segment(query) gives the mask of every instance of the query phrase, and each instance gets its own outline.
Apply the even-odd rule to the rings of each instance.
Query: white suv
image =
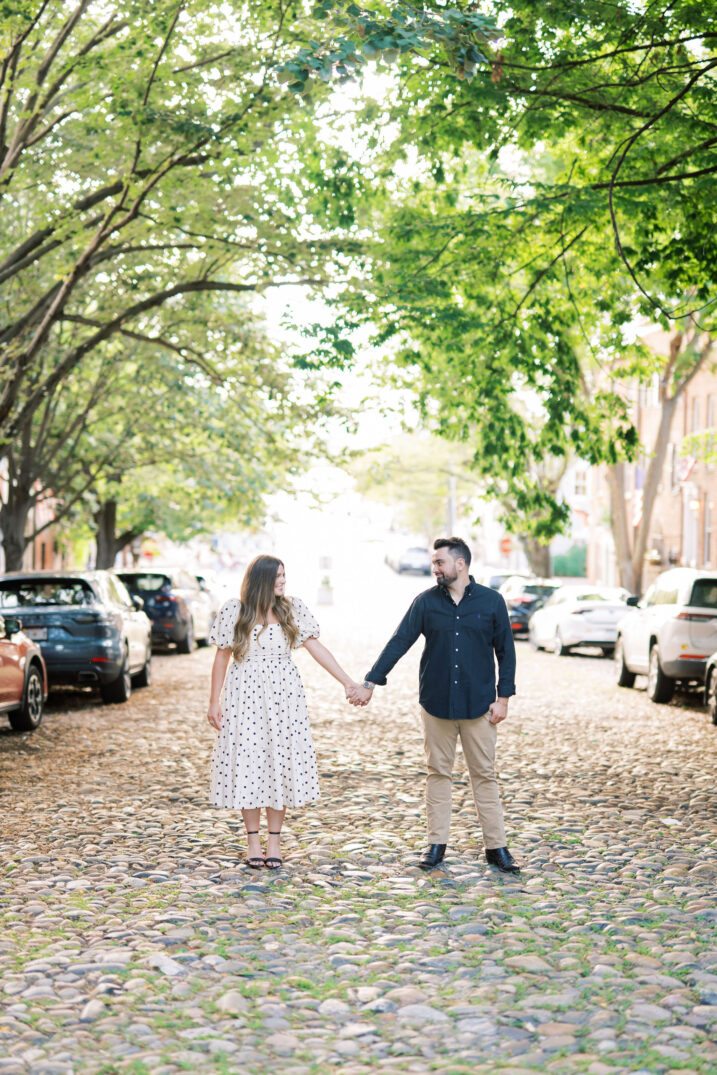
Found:
[[[636,674],[648,674],[648,695],[654,702],[667,702],[673,696],[676,680],[703,682],[706,663],[710,655],[717,650],[717,571],[701,571],[689,568],[674,568],[661,574],[640,601],[623,616],[617,626],[617,638],[614,653],[618,686],[633,687]]]

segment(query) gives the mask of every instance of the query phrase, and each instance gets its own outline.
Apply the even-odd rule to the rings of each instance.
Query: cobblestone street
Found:
[[[499,765],[511,850],[523,869],[520,879],[501,875],[486,865],[462,758],[455,779],[453,832],[445,869],[427,877],[413,865],[424,841],[423,764],[417,709],[418,646],[402,661],[366,711],[349,708],[338,686],[303,653],[298,658],[307,687],[322,784],[321,801],[286,817],[283,870],[275,874],[245,868],[241,819],[206,806],[208,762],[214,736],[205,719],[212,651],[154,657],[154,683],[123,706],[102,706],[94,694],[54,693],[40,730],[22,737],[0,727],[0,785],[3,811],[0,964],[0,1075],[227,1073],[392,1072],[714,1072],[717,1068],[717,830],[715,822],[717,731],[695,699],[680,695],[669,707],[651,704],[643,692],[616,689],[611,662],[588,655],[557,657],[518,645],[518,695],[499,734]],[[386,637],[383,623],[367,630],[330,609],[322,615],[322,638],[354,676],[363,676]]]

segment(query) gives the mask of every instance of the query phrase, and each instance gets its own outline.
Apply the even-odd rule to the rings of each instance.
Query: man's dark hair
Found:
[[[435,540],[433,546],[434,550],[447,547],[454,560],[458,558],[463,558],[468,568],[471,562],[471,552],[468,546],[461,538],[455,537],[439,538]]]

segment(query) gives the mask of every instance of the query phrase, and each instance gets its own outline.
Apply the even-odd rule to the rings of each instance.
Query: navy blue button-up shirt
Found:
[[[495,657],[498,664],[497,697],[508,697],[515,694],[515,647],[506,605],[502,594],[476,583],[472,577],[460,602],[455,604],[446,586],[436,586],[418,595],[365,679],[382,686],[389,672],[422,633],[425,637],[425,645],[420,663],[419,698],[421,706],[431,715],[443,719],[471,719],[483,716],[496,698]]]

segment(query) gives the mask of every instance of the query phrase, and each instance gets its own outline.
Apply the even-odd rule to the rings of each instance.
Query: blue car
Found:
[[[139,599],[133,599],[119,579],[108,571],[59,573],[51,572],[14,573],[0,577],[0,613],[20,619],[24,634],[39,645],[46,666],[49,683],[97,686],[105,702],[127,702],[133,686],[148,686],[151,675],[151,626]]]

